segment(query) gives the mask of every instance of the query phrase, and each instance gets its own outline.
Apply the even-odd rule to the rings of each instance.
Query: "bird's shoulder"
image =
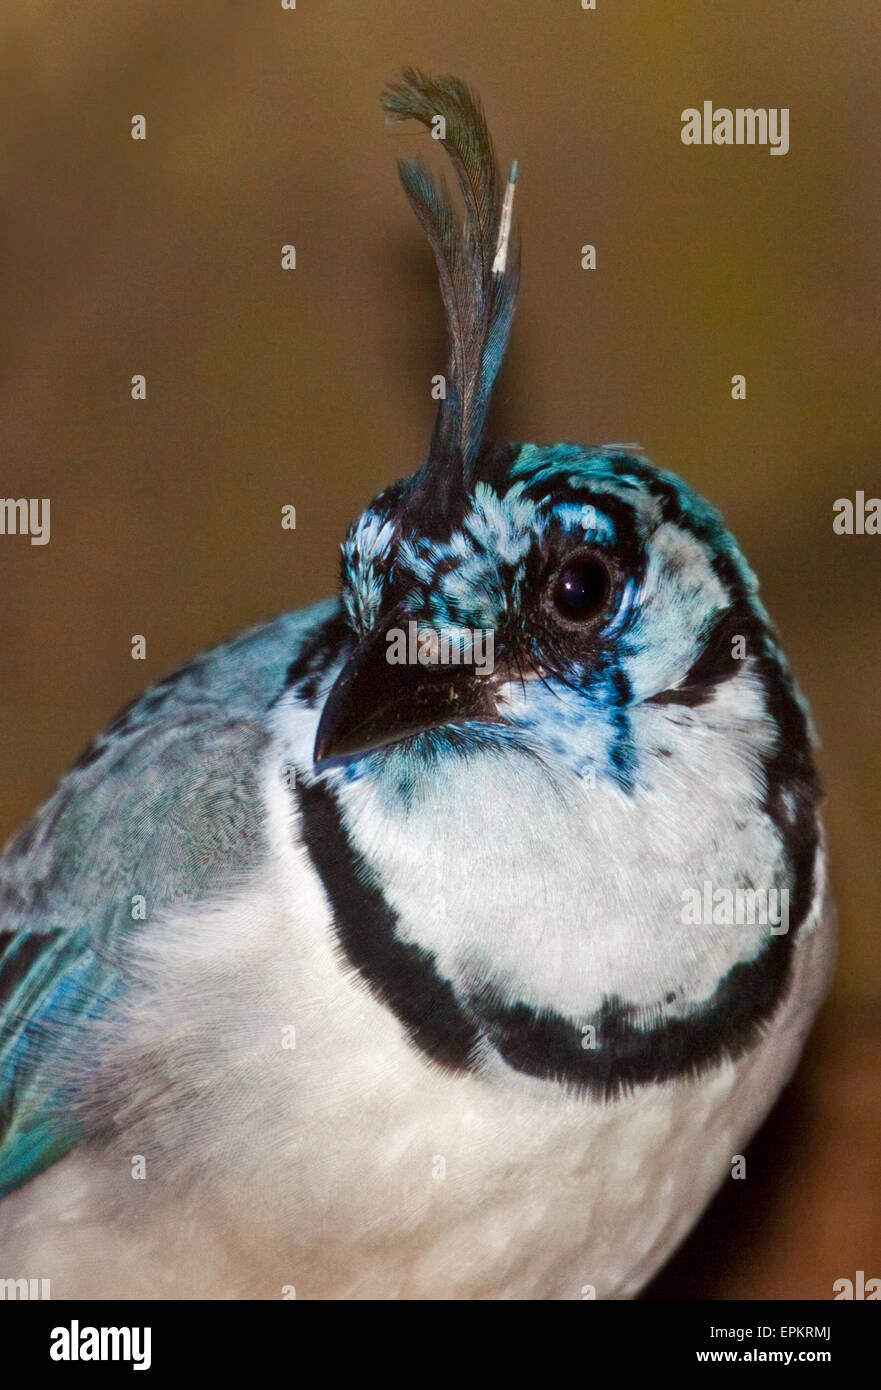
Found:
[[[221,865],[231,872],[250,863],[259,839],[259,808],[254,779],[259,756],[269,739],[269,715],[292,663],[336,614],[335,603],[323,603],[254,629],[202,655],[155,684],[130,703],[92,743],[59,782],[51,795],[0,857],[0,934],[76,926],[76,910],[108,907],[120,887],[174,898],[199,891]]]

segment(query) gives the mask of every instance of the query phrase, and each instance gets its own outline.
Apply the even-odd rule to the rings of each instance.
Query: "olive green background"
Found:
[[[728,1248],[721,1271],[685,1253],[685,1272],[702,1292],[828,1297],[831,1280],[881,1262],[877,1147],[881,980],[878,693],[881,538],[833,535],[834,499],[881,493],[879,373],[881,174],[878,104],[881,14],[876,0],[715,0],[601,0],[587,13],[578,2],[300,0],[292,13],[273,0],[167,0],[120,6],[108,0],[7,0],[0,18],[0,167],[2,255],[0,445],[3,495],[52,498],[51,544],[0,536],[0,835],[12,833],[99,728],[145,684],[226,635],[332,591],[343,530],[375,492],[419,464],[433,420],[428,378],[444,366],[444,338],[430,255],[396,181],[396,155],[437,152],[424,135],[384,127],[377,94],[404,62],[467,77],[483,96],[502,161],[519,157],[524,280],[512,345],[490,431],[499,440],[635,441],[719,505],[755,568],[821,732],[834,874],[843,922],[837,989],[802,1076],[799,1105],[772,1123],[769,1171],[799,1162],[806,1197],[792,1209],[792,1246],[773,1243],[786,1220],[778,1202],[751,1244]],[[707,98],[717,106],[790,107],[790,151],[682,146],[680,111]],[[795,1138],[811,1130],[817,1181]],[[598,269],[580,269],[582,244],[597,245]],[[130,659],[132,634],[147,636],[147,661]],[[131,400],[131,376],[147,375],[147,401]],[[732,374],[746,374],[747,400],[731,401]],[[147,141],[130,139],[132,115],[147,116]],[[281,246],[296,244],[297,270],[280,269]],[[283,504],[297,507],[297,531],[280,528]]]

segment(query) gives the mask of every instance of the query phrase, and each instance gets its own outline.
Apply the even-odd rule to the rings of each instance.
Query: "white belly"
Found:
[[[748,1057],[678,1086],[649,1087],[608,1104],[561,1099],[549,1086],[440,1073],[404,1041],[399,1025],[352,976],[341,973],[319,889],[299,878],[295,911],[281,913],[285,884],[268,885],[264,896],[213,909],[214,923],[195,912],[168,925],[155,959],[162,991],[134,1003],[125,1049],[116,1049],[101,1092],[114,1137],[82,1148],[0,1203],[0,1277],[50,1278],[53,1298],[156,1297],[219,1298],[301,1298],[428,1299],[630,1298],[647,1282],[687,1233],[789,1077],[827,982],[832,948],[822,921],[797,944],[793,985],[761,1044]],[[194,941],[212,944],[199,961],[198,992],[191,985]],[[132,1177],[134,1155],[145,1158],[145,1178]]]

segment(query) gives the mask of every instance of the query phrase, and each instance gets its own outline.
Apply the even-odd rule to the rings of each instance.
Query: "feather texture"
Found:
[[[435,180],[421,158],[399,160],[400,179],[435,254],[449,334],[449,357],[445,399],[441,400],[426,464],[414,480],[413,502],[430,492],[436,516],[439,498],[449,503],[470,489],[481,444],[492,388],[504,356],[514,311],[519,277],[519,249],[511,233],[511,211],[518,166],[514,165],[506,185],[501,179],[482,106],[473,90],[451,75],[432,79],[409,67],[383,94],[383,108],[393,120],[414,119],[435,132],[451,160],[465,207],[464,221],[458,217],[443,179]]]

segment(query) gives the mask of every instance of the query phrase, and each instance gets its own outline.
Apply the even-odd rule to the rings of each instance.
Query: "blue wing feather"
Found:
[[[0,860],[0,1196],[45,1168],[75,1145],[81,1133],[68,1081],[70,1053],[87,1054],[89,1032],[125,986],[124,952],[140,924],[132,916],[132,898],[145,897],[148,917],[173,904],[195,902],[239,880],[258,866],[264,847],[257,769],[268,738],[266,717],[291,662],[312,633],[336,613],[336,605],[328,603],[277,620],[203,656],[138,699],[95,741],[24,830],[10,843]]]

